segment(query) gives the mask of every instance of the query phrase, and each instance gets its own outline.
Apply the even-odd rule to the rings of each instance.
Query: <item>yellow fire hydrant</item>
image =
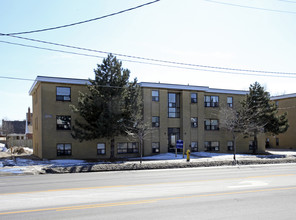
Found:
[[[186,152],[187,156],[187,162],[191,161],[190,160],[190,151],[189,148]]]

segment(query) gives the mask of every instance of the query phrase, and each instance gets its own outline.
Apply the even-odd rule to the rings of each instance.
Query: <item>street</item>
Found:
[[[296,195],[296,164],[278,164],[276,165],[252,166],[222,167],[155,170],[89,173],[40,175],[32,176],[9,176],[0,178],[0,219],[270,219],[295,219],[296,211],[295,201]]]

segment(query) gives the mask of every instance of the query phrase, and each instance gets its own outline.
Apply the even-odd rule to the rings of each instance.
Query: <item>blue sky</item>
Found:
[[[296,93],[296,78],[292,78],[296,73],[296,45],[295,41],[296,31],[296,1],[289,0],[219,0],[215,1],[195,0],[162,0],[156,3],[128,12],[96,21],[57,30],[21,35],[19,36],[98,50],[129,55],[194,64],[231,68],[295,73],[288,77],[284,77],[278,73],[277,77],[223,73],[219,72],[193,70],[152,65],[123,61],[123,66],[131,70],[131,78],[137,77],[139,82],[156,82],[205,86],[215,88],[247,90],[250,84],[258,81],[273,95]],[[49,1],[29,0],[25,1],[17,0],[0,1],[0,33],[9,33],[33,30],[73,23],[105,15],[146,3],[153,0],[79,0],[53,0]],[[33,79],[38,75],[77,78],[93,78],[96,65],[102,62],[101,58],[88,57],[23,47],[0,42],[0,76]],[[25,113],[31,105],[31,98],[28,93],[33,82],[0,78],[0,119],[20,120],[25,119]],[[106,58],[106,54],[88,52],[64,48],[37,43],[5,36],[0,36],[0,41],[5,41],[101,56]],[[127,60],[126,56],[117,58]]]

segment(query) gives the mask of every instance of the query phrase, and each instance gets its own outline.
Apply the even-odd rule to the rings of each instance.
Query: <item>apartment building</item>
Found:
[[[288,130],[285,133],[273,136],[268,136],[266,140],[267,144],[266,148],[267,147],[282,149],[296,149],[295,133],[296,131],[296,110],[295,112],[296,106],[296,94],[288,94],[284,95],[271,97],[271,101],[272,99],[278,107],[278,114],[282,114],[287,111],[287,115],[289,126]]]
[[[152,131],[144,141],[144,156],[173,151],[176,141],[180,139],[183,140],[185,148],[194,151],[203,151],[232,153],[233,145],[232,135],[227,130],[219,127],[220,113],[221,108],[236,108],[247,93],[247,91],[230,90],[220,89],[212,89],[208,87],[185,85],[176,85],[170,84],[141,82],[140,85],[143,91],[144,107],[144,121],[151,123]],[[105,159],[110,158],[110,140],[102,139],[80,142],[72,138],[71,133],[71,127],[75,120],[79,115],[71,111],[70,104],[77,105],[79,92],[87,92],[87,88],[88,80],[38,76],[35,81],[30,90],[33,103],[33,144],[34,154],[41,158],[45,158],[49,159],[60,158]],[[126,137],[117,137],[115,140],[115,150],[114,154],[115,158],[134,157],[139,155],[139,146],[136,140],[132,141]],[[246,139],[240,136],[237,141],[237,151],[243,153],[252,152],[251,139]],[[265,151],[265,138],[259,138],[259,152]]]

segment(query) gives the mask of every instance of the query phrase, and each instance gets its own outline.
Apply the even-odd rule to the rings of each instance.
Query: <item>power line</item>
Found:
[[[31,81],[36,81],[33,79],[24,78],[10,77],[4,76],[0,76],[1,79],[5,79],[16,80]]]
[[[272,9],[262,8],[250,6],[235,4],[231,3],[221,2],[213,0],[204,0],[206,1],[218,4],[233,6],[238,7],[251,9],[260,10],[273,12],[282,13],[296,14],[296,12],[294,11],[290,11],[278,10]],[[295,3],[294,1],[293,3]]]
[[[136,56],[117,53],[109,52],[98,50],[80,47],[52,42],[29,38],[17,36],[8,36],[10,37],[41,43],[64,47],[92,52],[108,54],[112,53],[113,54],[117,56],[125,57],[134,59],[163,63],[177,65],[187,66],[197,68],[195,67],[201,68],[205,68],[210,69],[214,72],[215,69],[222,70],[231,71],[248,72],[257,73],[268,74],[289,75],[296,75],[296,73],[283,72],[267,71],[258,70],[233,68],[221,67],[205,65],[195,64],[185,63],[174,61],[162,60],[150,58]],[[59,52],[63,52],[64,51],[56,50]],[[97,57],[101,58],[103,57],[97,56],[93,57]],[[4,35],[5,34],[0,33],[0,35]],[[133,62],[134,61],[126,60],[127,61]],[[66,53],[70,53],[70,52],[65,51]],[[92,56],[94,55],[86,55],[88,56]],[[77,55],[82,55],[80,54],[77,53]],[[71,53],[76,54],[76,53],[72,52]]]
[[[69,51],[54,49],[49,48],[41,47],[30,45],[23,44],[10,42],[6,41],[4,41],[0,40],[1,43],[4,43],[14,45],[26,47],[38,49],[46,50],[50,51],[66,53],[70,54],[86,56],[91,57],[101,58],[105,58],[105,57],[94,55],[86,54],[82,53],[78,53]]]
[[[123,61],[137,63],[151,65],[166,67],[184,69],[191,70],[195,70],[208,72],[223,73],[237,75],[242,75],[261,76],[281,77],[290,78],[296,78],[296,76],[288,75],[281,75],[281,76],[269,74],[264,74],[241,72],[234,72],[221,70],[209,69],[205,69],[194,67],[180,66],[167,64],[155,63],[148,62],[135,60],[123,59],[119,59]],[[105,57],[94,55],[82,53],[73,52],[69,51],[53,49],[49,48],[35,46],[17,43],[16,43],[5,41],[0,40],[0,43],[4,43],[14,45],[32,48],[45,50],[49,51],[58,52],[64,53],[77,55],[90,57],[101,58],[105,58]]]
[[[161,0],[156,0],[154,1],[143,4],[130,8],[120,11],[106,15],[99,17],[82,21],[69,24],[59,26],[48,28],[41,29],[29,31],[22,32],[18,32],[6,34],[4,35],[14,35],[29,34],[38,32],[42,32],[47,31],[59,29],[68,27],[82,24],[98,20],[109,17],[113,16],[130,11],[146,6],[157,2]]]

